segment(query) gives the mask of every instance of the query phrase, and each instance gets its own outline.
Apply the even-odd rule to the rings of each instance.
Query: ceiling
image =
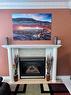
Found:
[[[60,9],[65,8],[71,9],[71,0],[0,0],[0,9],[41,9],[54,8]]]
[[[67,2],[71,0],[0,0],[0,2],[18,2],[16,3],[21,2]]]

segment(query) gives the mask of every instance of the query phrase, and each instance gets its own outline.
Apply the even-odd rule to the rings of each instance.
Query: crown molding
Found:
[[[68,4],[69,9],[71,9],[71,0]]]
[[[0,9],[63,9],[67,8],[67,9],[71,8],[71,2],[17,2],[19,3],[15,2],[6,2],[2,3],[1,1],[0,5]]]

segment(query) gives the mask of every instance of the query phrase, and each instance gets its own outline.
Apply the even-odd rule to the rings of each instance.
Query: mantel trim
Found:
[[[61,47],[61,45],[57,45],[49,44],[48,45],[42,44],[38,45],[40,44],[35,44],[33,45],[2,45],[3,48],[8,48],[6,49],[11,48],[56,48]]]
[[[60,9],[71,8],[71,3],[69,2],[1,2],[0,5],[0,9]]]

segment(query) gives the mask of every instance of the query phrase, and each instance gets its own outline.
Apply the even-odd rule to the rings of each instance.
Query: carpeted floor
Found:
[[[10,85],[12,93],[11,95],[70,95],[67,89],[64,84],[27,84],[29,85],[23,84],[25,85],[21,84],[23,85]]]

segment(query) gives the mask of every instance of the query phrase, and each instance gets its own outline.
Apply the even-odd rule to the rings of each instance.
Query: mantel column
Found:
[[[52,82],[56,82],[56,78],[57,66],[57,48],[53,48],[53,61],[52,74]]]
[[[12,66],[13,62],[12,57],[12,48],[7,48],[8,52],[8,58],[9,70],[10,81],[13,81],[13,70]]]

